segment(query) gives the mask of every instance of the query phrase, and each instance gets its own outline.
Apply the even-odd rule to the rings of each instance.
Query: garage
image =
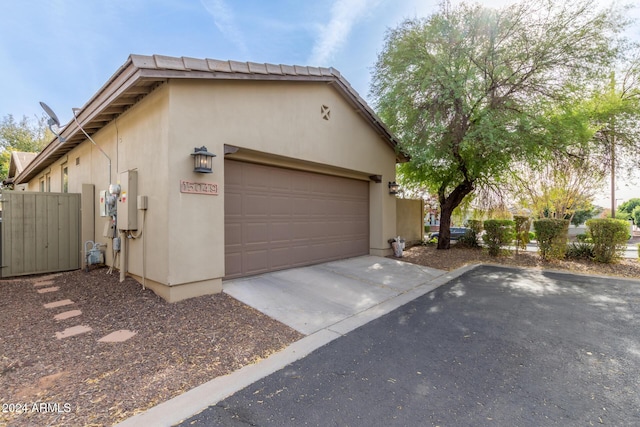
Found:
[[[392,253],[388,240],[398,235],[395,194],[389,189],[396,178],[396,164],[409,160],[398,148],[398,140],[337,69],[153,55],[132,55],[95,94],[51,142],[13,181],[27,191],[40,191],[42,182],[50,178],[52,192],[62,192],[64,182],[69,193],[83,193],[83,199],[92,209],[83,210],[81,242],[92,241],[105,248],[105,261],[110,265],[123,265],[122,271],[170,302],[223,291],[223,280],[365,255],[386,256]],[[119,187],[121,191],[114,217],[105,204],[110,189]],[[113,223],[118,228],[114,232],[131,238],[112,240]],[[209,153],[205,167],[198,160],[203,153]],[[118,242],[126,242],[121,252],[113,251]]]
[[[356,256],[369,254],[369,181],[354,179],[226,159],[224,163],[225,195],[225,279],[240,277]]]

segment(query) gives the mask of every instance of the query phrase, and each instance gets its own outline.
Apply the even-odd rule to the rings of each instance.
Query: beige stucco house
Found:
[[[387,184],[395,180],[395,163],[407,160],[396,148],[396,140],[367,104],[335,69],[170,57],[133,55],[79,111],[57,136],[15,179],[16,184],[26,184],[29,191],[82,192],[82,242],[90,240],[106,245],[106,259],[169,301],[222,291],[222,280],[365,254],[390,255],[389,238],[396,236],[396,201]],[[120,184],[115,227],[121,238],[121,253],[115,252],[109,228],[114,220],[104,206],[110,184]],[[212,174],[194,171],[194,148],[204,147],[213,155]]]

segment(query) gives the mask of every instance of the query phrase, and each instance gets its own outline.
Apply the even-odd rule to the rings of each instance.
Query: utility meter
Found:
[[[121,191],[121,186],[118,184],[110,184],[109,187],[109,194],[116,195],[114,196],[119,196]]]
[[[116,216],[117,210],[116,211],[117,205],[117,196],[114,194],[109,194],[106,198],[106,206],[107,216],[111,217]]]

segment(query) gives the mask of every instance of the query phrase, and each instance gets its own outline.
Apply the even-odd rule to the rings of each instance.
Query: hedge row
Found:
[[[544,218],[532,221],[538,245],[540,256],[544,259],[583,258],[605,263],[615,262],[622,257],[629,237],[629,225],[626,220],[614,219],[593,219],[586,221],[589,231],[585,236],[578,236],[579,243],[567,246],[568,236],[569,220]],[[529,230],[531,226],[531,218],[516,215],[513,220],[487,220],[483,222],[476,220],[469,220],[467,224],[469,229],[464,237],[459,242],[470,247],[479,247],[478,237],[484,228],[485,233],[482,237],[490,255],[495,256],[499,255],[501,248],[515,242],[516,248],[526,249],[531,237]],[[638,250],[640,258],[640,244]]]

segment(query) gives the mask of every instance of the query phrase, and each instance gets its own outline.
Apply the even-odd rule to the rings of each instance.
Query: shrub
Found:
[[[483,226],[482,221],[476,220],[468,220],[465,226],[469,228],[468,229],[463,236],[459,239],[457,244],[463,247],[476,248],[480,248],[479,237],[480,234],[483,230]]]
[[[457,242],[457,247],[472,248],[480,248],[477,235],[471,230],[467,230],[464,235],[459,238]]]
[[[516,253],[520,247],[520,249],[526,249],[527,245],[530,241],[529,230],[531,225],[531,221],[529,217],[521,216],[514,216],[515,226],[515,235]]]
[[[576,242],[567,247],[565,257],[571,259],[594,259],[594,245],[590,243],[582,242]]]
[[[429,234],[430,232],[430,227],[429,225],[425,225],[424,228],[424,230],[425,234]]]
[[[529,240],[530,242],[535,240],[537,239],[535,233],[531,231],[529,231]]]
[[[629,237],[629,224],[626,220],[606,218],[604,219],[592,219],[587,221],[590,236],[593,240],[594,248],[594,259],[599,262],[606,263],[611,263],[621,258],[626,248],[626,243]]]
[[[576,239],[578,242],[591,243],[592,243],[592,240],[589,235],[585,233],[581,233],[576,235]]]
[[[512,242],[515,234],[514,229],[515,224],[514,221],[508,220],[488,220],[484,222],[485,233],[483,236],[483,241],[487,244],[488,248],[489,254],[496,257],[500,252],[501,247],[507,245]]]
[[[539,220],[534,221],[533,224],[537,238],[539,252],[542,258],[546,260],[551,259],[564,259],[567,248],[567,241],[569,220],[544,218]]]

